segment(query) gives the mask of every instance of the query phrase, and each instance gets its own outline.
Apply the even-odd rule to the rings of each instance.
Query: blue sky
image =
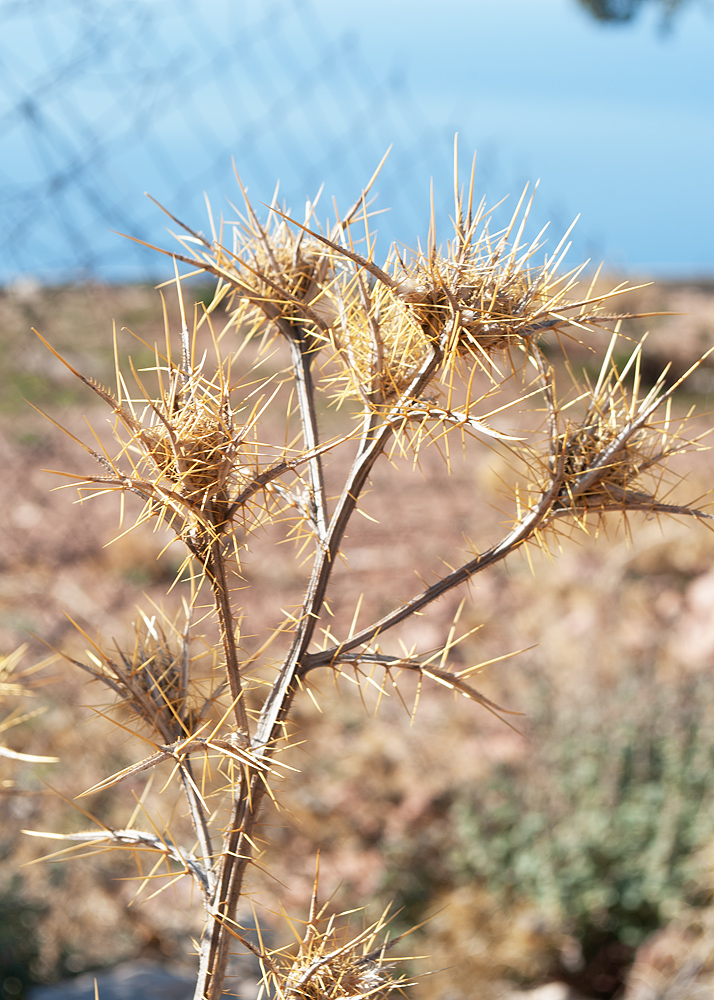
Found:
[[[52,282],[90,275],[128,281],[147,276],[156,259],[113,235],[113,229],[167,246],[164,217],[143,197],[146,190],[194,227],[206,229],[205,190],[216,212],[233,216],[227,199],[239,200],[232,158],[257,203],[270,200],[276,181],[296,214],[324,181],[320,218],[331,211],[333,194],[343,208],[353,200],[390,143],[394,148],[376,187],[380,206],[392,210],[379,219],[381,250],[392,237],[411,246],[426,235],[432,177],[439,217],[449,219],[454,133],[458,131],[463,175],[478,151],[476,185],[492,204],[507,195],[514,205],[525,183],[539,181],[533,226],[551,220],[554,243],[578,214],[571,262],[588,258],[636,275],[714,275],[714,0],[690,0],[664,33],[656,3],[643,3],[642,16],[625,26],[599,24],[574,0],[441,0],[440,4],[418,0],[99,0],[33,0],[32,4],[0,2],[0,281],[30,273]]]
[[[661,30],[661,12],[647,7],[635,22],[622,26],[598,24],[573,0],[442,0],[437,13],[434,3],[315,0],[326,31],[355,33],[370,65],[402,73],[420,124],[457,128],[464,156],[476,147],[503,177],[503,195],[526,180],[540,180],[539,201],[561,227],[580,214],[579,228],[594,250],[623,267],[663,272],[714,272],[714,7],[695,3],[683,9],[666,33]]]

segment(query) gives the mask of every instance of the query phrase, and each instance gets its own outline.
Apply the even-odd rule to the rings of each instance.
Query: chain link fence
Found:
[[[171,244],[165,232],[166,217],[144,195],[145,191],[195,228],[208,228],[204,192],[215,214],[234,215],[226,198],[241,199],[232,161],[255,202],[269,201],[280,178],[280,199],[296,211],[325,184],[319,215],[330,214],[333,195],[342,207],[353,200],[389,146],[394,147],[379,187],[380,203],[391,211],[379,219],[380,239],[414,239],[416,221],[428,213],[429,176],[447,169],[455,122],[444,121],[437,131],[420,128],[407,86],[387,67],[373,68],[350,36],[330,37],[309,0],[282,0],[278,3],[237,3],[231,0],[41,0],[0,1],[0,132],[5,152],[0,161],[0,284],[31,278],[52,284],[75,280],[148,280],[158,269],[157,256],[143,244],[120,239],[114,230],[148,243]]]

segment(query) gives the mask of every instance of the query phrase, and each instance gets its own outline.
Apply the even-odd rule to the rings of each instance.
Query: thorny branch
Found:
[[[196,880],[206,898],[210,896],[214,880],[210,871],[205,868],[203,863],[190,852],[172,842],[167,838],[145,831],[130,829],[101,829],[62,835],[25,831],[28,835],[68,840],[87,847],[108,843],[133,849],[144,847],[163,855],[166,859],[177,863]]]

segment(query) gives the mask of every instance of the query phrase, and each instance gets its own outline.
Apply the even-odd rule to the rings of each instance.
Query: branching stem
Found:
[[[330,575],[341,546],[345,531],[370,473],[393,431],[396,415],[406,402],[419,394],[435,373],[443,357],[443,346],[435,345],[392,412],[382,419],[373,413],[367,414],[359,449],[339,500],[331,518],[325,541],[318,550],[301,617],[290,651],[265,703],[256,730],[253,745],[256,755],[271,756],[282,733],[282,724],[287,714],[296,690],[294,680],[313,636],[323,604]],[[252,836],[266,789],[265,781],[255,772],[248,787],[242,785],[235,803],[231,826],[222,855],[219,896],[213,908],[213,918],[209,929],[210,943],[203,942],[207,952],[197,988],[196,999],[218,1000],[220,985],[225,974],[231,937],[230,929],[241,894],[244,875],[252,855]]]
[[[306,450],[313,454],[308,463],[310,478],[314,518],[319,542],[323,542],[327,533],[327,509],[321,456],[319,452],[319,438],[314,396],[314,385],[312,375],[312,362],[314,355],[310,349],[310,343],[306,345],[304,339],[291,338],[289,342],[296,389],[302,427]]]
[[[316,667],[327,666],[343,654],[373,642],[377,637],[413,615],[454,588],[463,584],[478,572],[504,559],[527,541],[548,516],[557,497],[562,477],[556,474],[547,490],[527,514],[507,536],[494,546],[470,560],[457,569],[423,591],[405,604],[344,642],[303,657],[301,676]]]
[[[219,536],[211,541],[207,567],[212,587],[225,658],[226,670],[233,702],[233,709],[238,729],[245,734],[248,739],[250,731],[241,678],[240,663],[235,637],[235,625],[228,590],[222,541]]]

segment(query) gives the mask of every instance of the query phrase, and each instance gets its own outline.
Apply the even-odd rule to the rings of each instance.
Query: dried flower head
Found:
[[[152,372],[158,386],[153,393],[144,386],[146,376],[134,372],[141,396],[130,396],[123,375],[119,372],[117,395],[82,374],[51,348],[62,363],[111,407],[115,417],[114,432],[120,447],[115,457],[77,442],[104,468],[106,475],[77,476],[60,472],[77,483],[81,493],[132,492],[145,502],[135,524],[154,518],[170,527],[187,545],[202,565],[206,565],[211,546],[229,532],[236,556],[240,542],[232,528],[238,517],[245,532],[261,521],[281,493],[270,488],[275,479],[295,472],[297,466],[310,460],[298,451],[290,459],[284,445],[258,444],[256,430],[267,396],[269,401],[277,390],[269,384],[275,377],[268,374],[241,397],[240,387],[230,384],[230,360],[221,362],[217,339],[213,336],[218,360],[212,377],[205,376],[206,359],[195,365],[185,324],[182,333],[182,359],[179,365],[172,360],[168,328],[166,355],[156,354]],[[233,398],[245,414],[245,423],[236,423]]]
[[[585,396],[586,412],[576,421],[568,420],[562,433],[554,435],[551,442],[552,454],[550,474],[556,473],[562,481],[554,511],[554,516],[575,515],[577,524],[579,515],[591,512],[602,514],[611,511],[641,510],[650,513],[689,513],[704,518],[703,512],[666,503],[666,475],[669,459],[677,453],[701,446],[698,439],[692,440],[683,436],[686,418],[677,425],[671,414],[672,394],[697,365],[666,389],[666,370],[647,393],[640,397],[640,364],[642,353],[642,342],[637,345],[621,371],[613,358],[616,341],[614,337],[605,357],[597,383]],[[632,386],[628,386],[628,375],[632,380]]]
[[[483,203],[473,212],[471,203],[457,195],[455,233],[444,254],[432,243],[427,252],[418,251],[400,262],[393,275],[397,279],[396,292],[408,305],[427,336],[435,340],[446,334],[448,338],[447,357],[470,358],[490,370],[489,360],[494,354],[536,342],[546,333],[597,326],[610,319],[601,307],[618,289],[603,295],[593,295],[592,288],[584,298],[569,298],[583,268],[564,274],[558,273],[567,248],[568,231],[553,252],[540,263],[534,261],[542,245],[542,232],[527,245],[522,241],[532,202],[525,205],[525,190],[509,223],[501,232],[491,234],[489,215]]]
[[[310,351],[320,347],[320,333],[326,331],[335,318],[335,309],[329,293],[333,272],[332,261],[319,242],[305,238],[302,231],[297,235],[288,222],[289,217],[278,209],[276,191],[266,226],[261,224],[247,196],[247,192],[238,177],[246,209],[233,223],[221,224],[220,234],[211,218],[213,239],[209,240],[181,222],[162,208],[188,234],[177,238],[192,256],[172,255],[216,276],[219,280],[210,310],[226,300],[235,307],[234,322],[240,327],[247,317],[254,321],[257,315],[289,339],[310,341]],[[232,227],[232,250],[225,246],[222,237],[225,225]],[[304,227],[310,223],[316,203],[307,203]],[[264,323],[251,323],[251,333],[264,328]]]
[[[240,431],[235,427],[229,401],[225,392],[213,394],[214,384],[204,382],[197,373],[192,373],[171,396],[153,409],[153,420],[149,427],[133,426],[146,458],[159,477],[158,481],[166,481],[170,489],[182,497],[192,509],[207,512],[211,504],[226,507],[230,494],[246,481],[245,475],[241,478],[236,459],[241,443]]]
[[[189,736],[200,726],[203,713],[211,699],[200,695],[202,685],[196,675],[196,657],[190,650],[190,611],[185,607],[183,627],[160,612],[147,616],[141,609],[134,627],[134,644],[127,648],[116,647],[111,652],[93,641],[80,629],[81,634],[92,644],[87,653],[87,662],[72,660],[75,664],[114,691],[135,719],[148,726],[151,732],[165,744]]]
[[[379,283],[369,289],[359,274],[352,282],[336,286],[334,293],[339,305],[339,316],[331,331],[338,370],[329,378],[338,404],[348,399],[364,401],[373,408],[390,405],[402,395],[429,351],[429,341],[411,309],[391,288]]]
[[[359,998],[381,1000],[409,985],[403,976],[394,974],[394,963],[386,963],[386,951],[405,935],[390,940],[386,935],[381,946],[377,944],[389,921],[388,912],[355,937],[351,937],[348,914],[325,915],[325,910],[315,913],[315,895],[313,895],[312,912],[296,955],[291,957],[278,952],[267,964],[265,978],[282,1000],[355,1000]]]

